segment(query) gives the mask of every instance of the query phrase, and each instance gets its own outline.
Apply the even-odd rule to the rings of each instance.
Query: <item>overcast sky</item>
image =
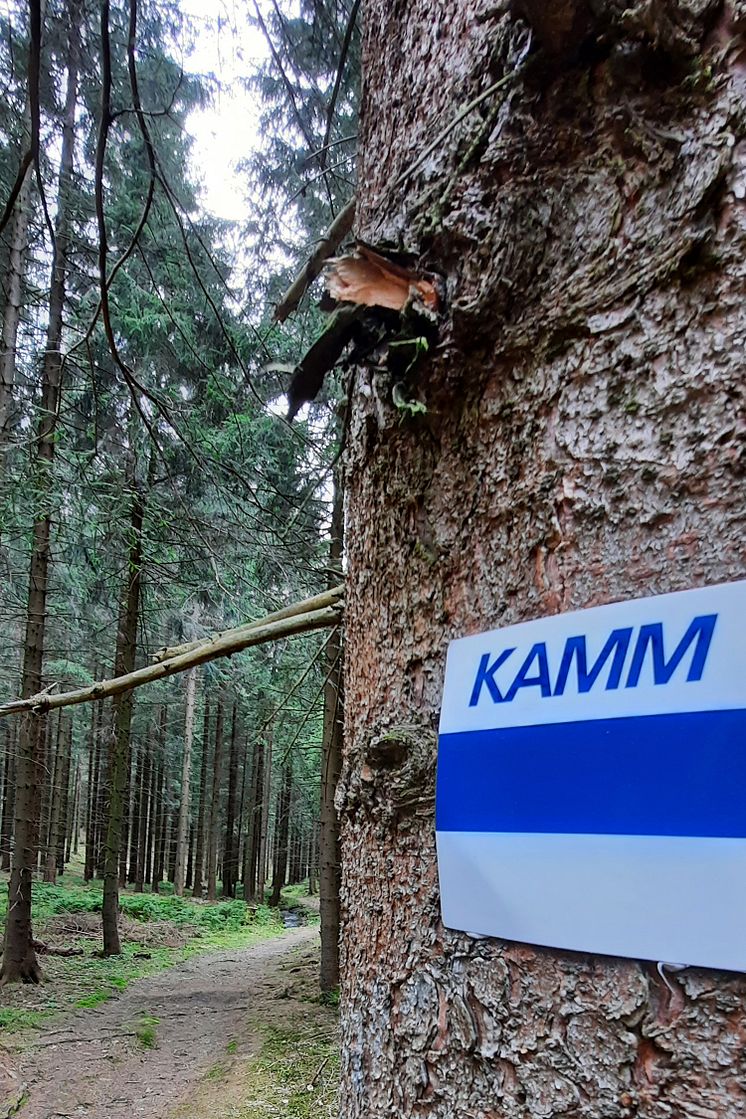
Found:
[[[258,117],[253,96],[242,87],[241,80],[250,74],[267,55],[267,47],[261,32],[250,25],[249,18],[251,7],[249,0],[180,0],[181,8],[193,21],[198,32],[194,48],[185,55],[185,67],[194,72],[213,75],[219,79],[222,88],[208,108],[190,115],[188,125],[195,142],[193,157],[196,175],[204,185],[204,208],[221,218],[239,220],[245,218],[247,208],[242,181],[236,172],[236,164],[252,150],[256,140]]]

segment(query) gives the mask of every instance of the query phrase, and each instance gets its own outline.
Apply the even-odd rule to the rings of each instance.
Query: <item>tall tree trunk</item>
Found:
[[[66,853],[66,861],[69,862],[73,856],[78,856],[79,851],[82,809],[82,773],[80,759],[77,758],[73,782],[73,804],[70,828],[68,838],[68,845]]]
[[[193,897],[201,898],[203,890],[203,882],[207,785],[209,749],[210,715],[210,703],[207,685],[205,685],[205,702],[203,724],[202,751],[197,822],[196,827],[196,847],[195,851],[192,892]]]
[[[5,445],[10,437],[13,393],[16,379],[17,345],[23,298],[23,286],[26,269],[29,224],[31,209],[32,169],[28,168],[23,184],[16,200],[14,211],[10,221],[9,248],[4,288],[6,293],[0,338],[0,467],[2,467]],[[30,116],[28,104],[25,115]]]
[[[223,715],[224,701],[222,692],[218,696],[215,731],[215,740],[213,762],[213,779],[208,831],[208,841],[207,864],[208,868],[207,887],[207,899],[214,902],[217,898],[217,874],[219,842],[221,776],[222,763]]]
[[[152,751],[148,732],[140,747],[144,755],[143,769],[139,795],[139,804],[140,808],[138,829],[139,839],[136,861],[135,886],[135,893],[142,893],[144,889],[149,840],[149,822],[151,818],[151,785]]]
[[[186,704],[179,815],[177,829],[174,891],[177,896],[183,896],[184,889],[188,835],[189,830],[191,761],[197,681],[197,667],[187,672],[186,685]]]
[[[56,841],[56,849],[57,871],[59,875],[64,874],[66,841],[69,828],[70,802],[70,776],[73,742],[73,727],[72,716],[64,719],[64,725],[61,742],[62,750],[60,782],[60,810]]]
[[[238,866],[236,827],[238,773],[239,736],[237,732],[238,704],[234,699],[232,718],[229,759],[229,775],[226,811],[224,859],[222,890],[222,897],[235,897]]]
[[[271,724],[267,732],[267,740],[263,747],[263,779],[261,789],[261,809],[259,820],[258,867],[257,874],[257,897],[260,904],[264,904],[267,874],[267,858],[269,835],[269,815],[272,779],[273,726]]]
[[[137,874],[137,857],[139,849],[140,835],[139,831],[140,823],[144,758],[141,746],[137,744],[136,760],[133,766],[134,782],[131,794],[131,820],[129,832],[129,856],[126,881],[132,884],[135,882]],[[133,759],[136,752],[132,750]],[[120,880],[123,880],[120,869]]]
[[[48,762],[49,768],[49,819],[45,845],[44,882],[56,884],[58,837],[61,816],[63,759],[64,745],[64,716],[60,711],[56,726],[56,745]]]
[[[269,905],[275,907],[279,905],[281,892],[286,880],[290,815],[290,809],[292,794],[292,762],[289,757],[284,761],[280,786],[278,790],[275,825],[275,848],[274,852],[272,889]]]
[[[3,792],[2,817],[2,824],[0,828],[0,870],[6,871],[10,869],[12,840],[15,791],[16,723],[12,722],[6,726],[5,735],[6,750],[5,773]]]
[[[88,801],[89,806],[86,821],[86,838],[84,880],[89,881],[94,877],[97,868],[100,831],[100,815],[99,811],[100,789],[101,756],[103,733],[103,702],[92,705],[91,718],[91,732],[89,760],[89,778]]]
[[[339,986],[339,949],[341,864],[339,826],[334,800],[341,769],[344,719],[344,693],[341,628],[332,632],[326,647],[326,682],[324,688],[324,712],[319,825],[319,892],[321,927],[320,987],[322,994],[329,994]],[[344,527],[343,490],[340,477],[335,473],[330,548],[330,567],[335,574],[331,577],[335,582],[341,577]]]
[[[130,729],[132,713],[132,692],[127,692],[113,698],[113,727],[111,736],[109,809],[106,829],[102,918],[104,957],[121,954],[118,925],[120,863],[126,794],[130,764]],[[120,610],[114,671],[115,676],[133,671],[136,657],[138,620],[140,599],[143,538],[142,533],[145,509],[144,495],[136,488],[132,496],[130,538],[126,581]]]
[[[42,370],[41,410],[37,437],[33,488],[37,502],[32,535],[26,630],[20,695],[29,696],[41,690],[51,531],[51,483],[61,391],[61,351],[68,251],[71,231],[71,204],[80,36],[79,0],[70,0],[68,23],[67,84],[64,114],[46,350]],[[21,980],[36,983],[42,977],[33,948],[31,917],[31,884],[39,827],[38,783],[45,721],[32,713],[21,715],[16,770],[14,845],[0,984]]]
[[[151,882],[152,892],[158,893],[163,879],[165,848],[167,811],[166,802],[166,793],[167,783],[165,758],[160,758],[158,765],[157,791],[156,802],[156,819],[154,835],[154,846],[153,869]]]
[[[742,1055],[735,1040],[746,1032],[746,978],[690,968],[661,978],[655,964],[541,948],[445,929],[440,918],[433,811],[436,740],[446,648],[451,638],[591,605],[742,578],[746,531],[743,463],[735,418],[743,392],[743,339],[746,334],[746,144],[743,88],[744,6],[693,3],[650,5],[524,3],[535,48],[519,77],[447,135],[414,175],[398,178],[458,110],[524,57],[528,32],[501,6],[460,0],[448,5],[371,0],[367,3],[357,236],[421,248],[421,267],[442,273],[450,302],[423,368],[408,372],[407,397],[427,409],[408,415],[395,406],[379,367],[354,372],[347,467],[346,736],[337,802],[342,811],[343,913],[341,1000],[343,1118],[603,1119],[737,1116],[744,1108]]]
[[[246,809],[246,837],[245,841],[242,874],[244,899],[248,903],[255,903],[257,895],[257,878],[260,838],[262,802],[261,793],[263,786],[263,743],[257,739],[254,744],[251,767],[251,776]]]

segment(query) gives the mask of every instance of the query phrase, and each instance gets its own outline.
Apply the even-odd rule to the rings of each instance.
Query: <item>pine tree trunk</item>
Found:
[[[239,744],[237,730],[238,706],[235,700],[233,706],[229,759],[229,776],[226,812],[224,860],[222,891],[222,897],[235,897],[238,865],[237,858],[236,817],[237,808],[238,760]]]
[[[262,803],[260,793],[263,787],[263,743],[256,739],[252,756],[251,777],[246,810],[246,838],[244,848],[243,869],[242,874],[244,899],[248,903],[255,903],[257,896],[257,879],[260,839]]]
[[[162,758],[158,764],[156,807],[156,820],[154,832],[154,847],[153,868],[151,886],[153,892],[158,894],[163,877],[167,811],[165,802],[166,798],[166,770],[165,763]]]
[[[121,954],[118,925],[120,867],[120,858],[123,841],[125,802],[130,764],[130,731],[133,697],[129,691],[113,698],[113,726],[111,740],[108,819],[106,828],[102,919],[103,929],[103,950],[105,957]],[[132,498],[132,505],[127,576],[119,617],[114,675],[121,675],[133,671],[136,657],[137,633],[140,599],[143,539],[142,534],[145,509],[145,501],[142,493],[135,489]]]
[[[4,447],[10,437],[13,393],[16,379],[17,342],[23,299],[23,286],[26,269],[29,221],[31,209],[32,169],[29,167],[17,198],[10,224],[8,260],[4,286],[6,294],[0,339],[0,467],[2,463]]]
[[[144,755],[142,776],[139,788],[139,820],[138,833],[139,837],[138,848],[136,857],[135,892],[140,893],[144,892],[149,835],[149,823],[151,812],[151,770],[152,766],[150,740],[147,734],[141,745],[141,751]]]
[[[267,736],[267,740],[263,747],[263,778],[261,786],[261,812],[259,818],[259,832],[257,886],[257,898],[260,904],[264,904],[267,874],[269,839],[269,815],[272,779],[273,726],[269,726]]]
[[[56,849],[57,873],[60,875],[64,874],[66,844],[69,826],[70,802],[70,777],[72,746],[72,735],[73,731],[72,716],[63,720],[64,726],[61,743],[62,747],[62,759],[60,798],[60,810],[56,841]]]
[[[48,792],[49,802],[49,820],[46,834],[44,872],[43,881],[53,884],[57,882],[57,859],[58,837],[61,817],[62,783],[64,740],[63,734],[64,720],[63,713],[59,713],[56,726],[56,745],[48,762],[49,770]]]
[[[742,578],[746,501],[735,414],[742,405],[746,267],[746,146],[742,64],[746,9],[712,4],[525,4],[537,53],[520,77],[459,124],[403,184],[397,178],[457,112],[524,57],[528,31],[499,5],[460,0],[448,5],[371,0],[367,3],[357,236],[422,250],[421,268],[443,273],[448,297],[437,346],[408,378],[406,397],[427,409],[409,416],[392,403],[392,383],[379,367],[355,371],[347,464],[346,737],[337,802],[342,811],[343,911],[341,1002],[343,1119],[453,1119],[686,1119],[740,1115],[744,1107],[743,1054],[738,1040],[746,1031],[746,981],[741,975],[688,968],[662,979],[655,964],[553,950],[447,930],[440,920],[433,809],[436,740],[447,643],[457,636],[601,603]],[[570,41],[581,22],[585,41]]]
[[[344,691],[341,630],[337,629],[330,636],[326,649],[326,681],[324,689],[324,713],[319,826],[319,892],[321,927],[320,987],[322,994],[327,994],[339,987],[339,948],[341,863],[339,825],[334,799],[341,769],[344,720]],[[344,530],[343,491],[341,480],[335,476],[330,553],[330,568],[340,573],[344,548],[343,534]]]
[[[223,697],[221,692],[218,698],[215,731],[215,739],[213,763],[213,781],[208,830],[207,875],[207,899],[214,902],[217,898],[217,872],[219,848],[220,803],[222,756],[223,722]]]
[[[205,686],[205,702],[203,726],[202,749],[198,810],[196,829],[196,847],[195,851],[192,892],[193,897],[201,898],[203,890],[203,883],[207,789],[208,760],[209,755],[210,709],[209,695]]]
[[[131,794],[131,820],[129,832],[129,857],[126,877],[126,881],[131,884],[135,882],[137,874],[137,856],[139,848],[140,834],[139,834],[141,807],[143,771],[144,762],[142,749],[138,743],[136,754],[136,761],[133,766],[134,782]],[[132,749],[133,761],[135,753]],[[120,881],[124,881],[120,873]]]
[[[32,536],[26,630],[20,695],[26,697],[41,691],[49,565],[51,525],[51,483],[61,391],[61,351],[68,249],[71,231],[71,206],[80,34],[80,17],[78,0],[71,0],[69,10],[69,35],[67,57],[67,83],[62,142],[46,349],[42,369],[42,390],[33,487],[37,503]],[[42,978],[33,947],[31,916],[31,882],[38,841],[39,815],[38,789],[43,745],[44,720],[30,712],[20,717],[16,773],[14,844],[0,984],[21,980],[36,983]]]
[[[187,673],[186,684],[186,704],[179,815],[177,829],[174,891],[177,896],[183,896],[184,891],[188,833],[189,832],[191,761],[197,681],[197,667]]]
[[[292,761],[288,757],[284,762],[280,786],[278,790],[275,824],[275,847],[274,852],[272,889],[269,905],[276,908],[280,902],[281,891],[286,882],[286,875],[288,859],[288,848],[291,800],[292,796]]]
[[[0,827],[0,870],[6,871],[10,869],[12,840],[15,791],[15,783],[16,723],[6,725],[5,736],[6,752],[2,807],[2,823]]]

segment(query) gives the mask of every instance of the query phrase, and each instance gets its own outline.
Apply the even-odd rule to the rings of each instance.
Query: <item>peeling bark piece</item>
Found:
[[[439,298],[435,285],[429,280],[377,253],[361,243],[352,254],[330,261],[325,284],[329,295],[337,301],[373,307],[380,307],[401,311],[412,297],[417,298],[430,310],[438,310]]]
[[[288,388],[289,407],[288,420],[292,420],[303,405],[316,397],[321,389],[326,373],[333,368],[351,339],[354,326],[361,313],[360,306],[341,308],[332,315],[326,328],[306,353],[299,364]]]

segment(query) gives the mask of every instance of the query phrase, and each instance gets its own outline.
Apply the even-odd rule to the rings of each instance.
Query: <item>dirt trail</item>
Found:
[[[201,955],[162,973],[134,982],[120,998],[95,1010],[86,1010],[66,1019],[64,1027],[46,1033],[16,1061],[20,1080],[28,1086],[28,1099],[19,1112],[20,1119],[114,1119],[136,1117],[166,1119],[189,1100],[196,1082],[227,1056],[229,1045],[245,1055],[259,1045],[250,1023],[307,1015],[308,1006],[295,1001],[295,972],[314,967],[315,954],[308,951],[318,943],[318,927],[300,927],[251,947]],[[136,1035],[146,1024],[154,1028],[156,1048],[145,1049]]]

